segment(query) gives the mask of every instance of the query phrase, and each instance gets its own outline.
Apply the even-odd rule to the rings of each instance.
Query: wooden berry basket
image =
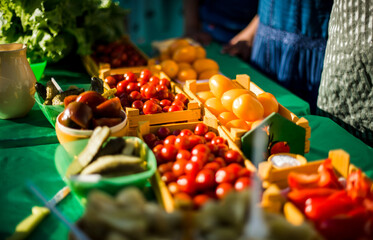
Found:
[[[171,84],[171,88],[172,92],[176,93],[181,93],[188,97],[189,101],[188,105],[186,110],[174,112],[166,112],[154,114],[141,115],[138,109],[126,107],[126,112],[128,120],[128,124],[129,130],[128,135],[132,136],[136,136],[136,128],[141,121],[149,121],[150,125],[162,124],[180,122],[185,122],[198,121],[202,119],[201,108],[198,103],[198,102],[190,98],[179,86],[179,85],[170,80],[170,79],[167,75],[154,66],[154,67],[149,69],[152,73],[160,78],[165,78],[169,79]],[[142,70],[147,68],[145,67],[135,67],[131,68],[122,68],[114,69],[106,68],[100,70],[99,77],[104,80],[108,75],[123,74],[129,71],[139,75]]]
[[[101,69],[110,68],[110,64],[108,63],[102,63],[104,62],[96,63],[96,61],[90,56],[92,55],[84,55],[86,56],[81,56],[81,59],[86,70],[90,76],[99,76],[99,73]],[[141,50],[134,44],[131,41],[128,36],[123,36],[119,41],[125,44],[126,44],[130,45],[134,50],[148,62],[149,61],[149,57]],[[143,67],[145,66],[140,66]]]
[[[237,145],[230,139],[222,128],[218,126],[217,122],[210,119],[205,118],[204,121],[170,124],[166,124],[154,126],[150,126],[150,121],[140,122],[137,130],[137,137],[143,140],[143,135],[150,133],[155,133],[161,127],[167,127],[172,131],[178,129],[188,129],[193,130],[197,124],[202,122],[208,126],[210,131],[214,131],[217,135],[222,137],[227,140],[229,148],[238,151],[243,156],[243,154]],[[157,170],[151,180],[151,184],[157,198],[167,212],[171,212],[178,207],[174,200],[165,183],[161,180],[161,176]],[[244,163],[247,169],[253,172],[256,172],[256,169],[252,163],[248,159],[244,158]]]
[[[218,119],[207,108],[203,107],[203,103],[198,99],[197,94],[199,92],[206,91],[210,91],[209,82],[198,82],[195,80],[188,80],[183,88],[185,93],[191,98],[196,100],[202,107],[203,115],[209,118]],[[305,142],[304,151],[305,153],[309,152],[310,146],[310,140],[311,130],[309,126],[308,120],[304,118],[299,118],[293,113],[280,104],[278,113],[283,117],[289,120],[299,126],[305,128]],[[249,76],[245,74],[236,75],[236,79],[231,81],[239,88],[249,89],[257,95],[263,93],[264,91],[251,81]],[[248,131],[241,129],[235,128],[229,129],[222,125],[222,127],[237,146],[241,147],[241,137]]]
[[[317,173],[318,167],[326,160],[317,160],[319,161],[308,162],[307,164],[299,166],[280,169],[274,168],[270,162],[263,162],[258,165],[258,172],[259,176],[263,182],[263,186],[267,189],[263,193],[262,204],[261,202],[262,207],[270,211],[281,213],[283,213],[287,220],[295,225],[301,225],[306,219],[302,212],[291,202],[287,202],[280,190],[288,187],[287,179],[290,172],[294,172],[306,174],[312,174]],[[329,151],[328,159],[331,159],[334,170],[338,176],[346,177],[353,171],[357,169],[357,167],[350,163],[350,157],[348,153],[343,150],[340,149]]]

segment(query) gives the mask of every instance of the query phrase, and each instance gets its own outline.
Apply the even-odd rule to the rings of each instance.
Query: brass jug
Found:
[[[26,45],[19,43],[12,43],[10,44],[0,44],[0,119],[6,119],[24,117],[31,109],[35,102],[34,96],[36,79],[34,74],[26,57]]]

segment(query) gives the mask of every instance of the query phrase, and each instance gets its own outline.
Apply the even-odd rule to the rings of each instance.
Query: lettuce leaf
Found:
[[[35,0],[31,1],[27,0],[0,0],[0,43],[6,43],[19,42],[27,45],[27,53],[28,57],[31,62],[39,62],[45,60],[49,62],[56,62],[71,53],[75,53],[81,55],[86,55],[91,54],[92,45],[96,42],[109,42],[114,41],[126,34],[125,19],[128,11],[120,8],[118,4],[109,0]]]

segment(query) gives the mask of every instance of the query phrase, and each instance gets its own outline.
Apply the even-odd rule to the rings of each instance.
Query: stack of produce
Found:
[[[233,127],[246,130],[250,130],[260,123],[267,116],[274,112],[278,112],[279,105],[275,97],[271,93],[265,92],[258,95],[249,90],[237,87],[229,78],[219,74],[217,74],[212,76],[209,80],[210,91],[197,92],[197,96],[207,109],[218,119],[221,124],[229,129]]]
[[[208,79],[215,74],[219,73],[219,66],[214,60],[206,58],[206,53],[205,49],[201,46],[197,45],[192,45],[188,40],[184,39],[177,39],[168,47],[166,51],[161,52],[159,57],[160,63],[162,69],[170,78],[179,80],[180,81],[192,80],[201,79]]]
[[[158,170],[162,180],[166,183],[171,194],[174,196],[175,202],[179,202],[186,206],[193,206],[197,209],[210,199],[222,198],[229,192],[235,189],[240,191],[251,185],[251,178],[252,172],[245,168],[244,163],[244,159],[240,152],[229,148],[225,139],[217,135],[215,132],[209,131],[209,127],[203,123],[197,123],[193,131],[189,129],[181,129],[171,132],[169,128],[165,127],[160,127],[155,134],[149,133],[143,136],[144,140],[153,151],[156,157],[158,165]]]

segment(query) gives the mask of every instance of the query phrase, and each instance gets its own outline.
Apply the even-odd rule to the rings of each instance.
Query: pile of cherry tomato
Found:
[[[162,179],[167,185],[170,192],[174,197],[175,201],[189,202],[191,206],[198,208],[210,199],[223,198],[226,194],[234,189],[240,191],[251,185],[251,171],[244,167],[244,160],[241,154],[235,150],[229,149],[226,140],[209,130],[208,126],[202,123],[197,123],[193,131],[189,129],[176,130],[172,132],[166,127],[160,127],[155,134],[151,133],[144,135],[143,139],[153,151],[157,159],[158,169]]]
[[[288,181],[291,191],[287,194],[287,198],[297,206],[305,215],[308,219],[313,221],[316,227],[323,236],[327,239],[351,240],[356,239],[373,239],[373,195],[371,189],[372,183],[362,174],[361,170],[357,170],[350,173],[346,180],[341,182],[338,178],[333,169],[330,159],[326,159],[320,166],[317,173],[308,175],[300,173],[293,172],[288,175]]]
[[[189,100],[184,94],[180,93],[175,95],[171,90],[171,82],[166,78],[161,79],[151,73],[148,69],[145,69],[140,72],[139,78],[134,72],[127,72],[124,74],[113,75],[106,77],[104,81],[112,88],[117,88],[116,96],[120,99],[123,108],[128,107],[139,109],[140,114],[153,114],[157,113],[181,111],[187,109],[187,105]]]
[[[93,47],[93,53],[91,56],[97,64],[102,63],[109,63],[112,68],[126,67],[139,66],[147,66],[147,60],[129,43],[118,41],[107,44],[99,44]]]

